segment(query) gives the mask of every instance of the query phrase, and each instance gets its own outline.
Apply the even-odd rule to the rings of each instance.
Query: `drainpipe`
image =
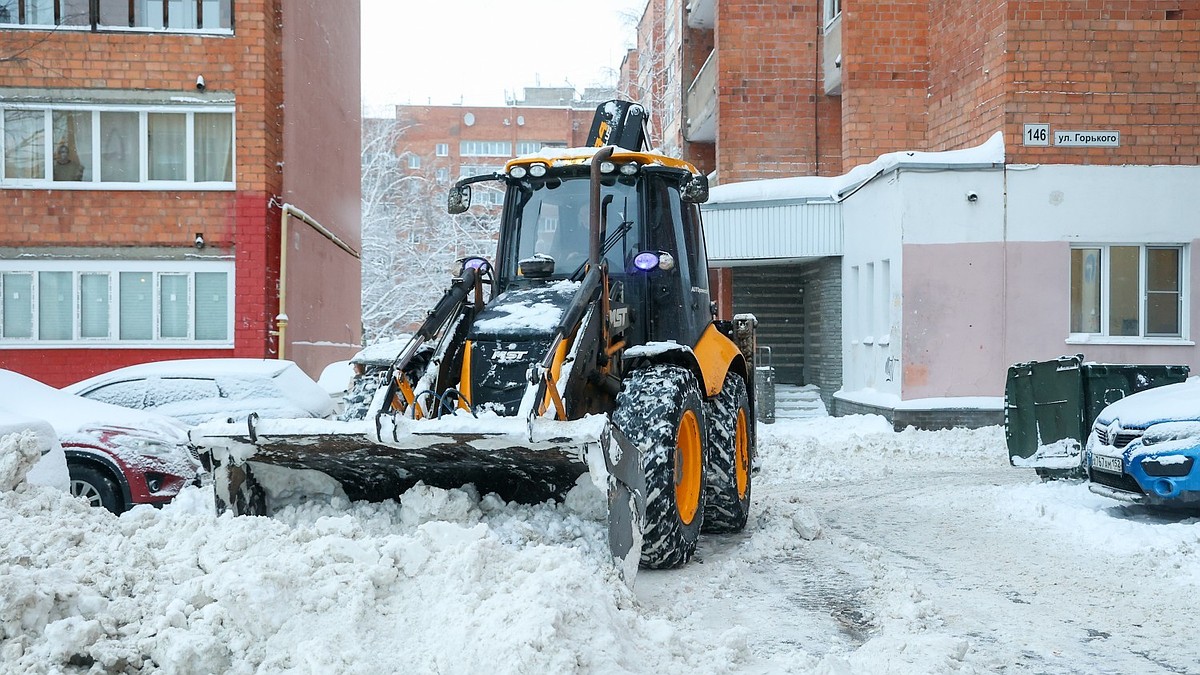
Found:
[[[278,359],[285,360],[285,337],[288,320],[286,312],[286,305],[288,245],[288,223],[290,217],[294,217],[308,225],[343,250],[357,259],[361,259],[360,253],[347,244],[326,228],[302,210],[289,203],[282,203],[281,209],[280,275],[278,300],[279,304],[279,312],[276,318],[277,329],[270,334],[278,336]]]

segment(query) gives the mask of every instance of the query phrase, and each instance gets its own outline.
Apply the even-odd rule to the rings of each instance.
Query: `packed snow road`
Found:
[[[893,433],[880,417],[854,417],[777,423],[762,428],[752,519],[744,534],[703,538],[697,558],[681,570],[640,572],[631,590],[610,570],[595,498],[554,506],[513,506],[463,490],[414,489],[391,504],[312,503],[288,509],[273,519],[213,517],[206,492],[192,489],[166,510],[139,508],[116,519],[48,489],[17,485],[19,444],[11,437],[0,442],[0,672],[431,672],[541,672],[954,673],[1200,673],[1194,595],[1200,580],[1200,523],[1191,518],[1154,516],[1096,497],[1079,484],[1037,482],[1031,471],[1008,468],[1001,429]]]

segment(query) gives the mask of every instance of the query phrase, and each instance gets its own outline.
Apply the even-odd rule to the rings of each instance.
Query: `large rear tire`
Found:
[[[700,390],[694,376],[684,367],[657,365],[636,371],[627,377],[623,390],[618,396],[613,422],[639,450],[646,481],[646,517],[640,561],[642,566],[650,568],[672,568],[686,563],[695,551],[705,512],[705,427]]]
[[[751,492],[751,462],[754,450],[753,441],[753,417],[750,410],[746,383],[741,376],[729,372],[719,394],[704,405],[708,424],[707,464],[708,475],[707,492],[704,520],[704,533],[729,533],[743,530],[748,520]]]

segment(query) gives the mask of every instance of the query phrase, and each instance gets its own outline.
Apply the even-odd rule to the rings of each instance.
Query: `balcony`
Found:
[[[715,49],[705,61],[687,92],[685,106],[686,121],[685,138],[690,142],[715,142],[717,122],[717,98],[716,93],[718,57]]]
[[[712,30],[715,26],[717,0],[691,0],[687,5],[687,23],[689,27],[695,29]]]

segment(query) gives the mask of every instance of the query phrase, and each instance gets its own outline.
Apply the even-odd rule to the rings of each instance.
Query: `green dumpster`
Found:
[[[1034,468],[1042,478],[1083,477],[1082,450],[1096,416],[1110,403],[1142,390],[1186,380],[1190,369],[1182,365],[1137,365],[1084,363],[1083,354],[1048,361],[1021,363],[1009,367],[1005,390],[1005,434],[1012,466]]]

